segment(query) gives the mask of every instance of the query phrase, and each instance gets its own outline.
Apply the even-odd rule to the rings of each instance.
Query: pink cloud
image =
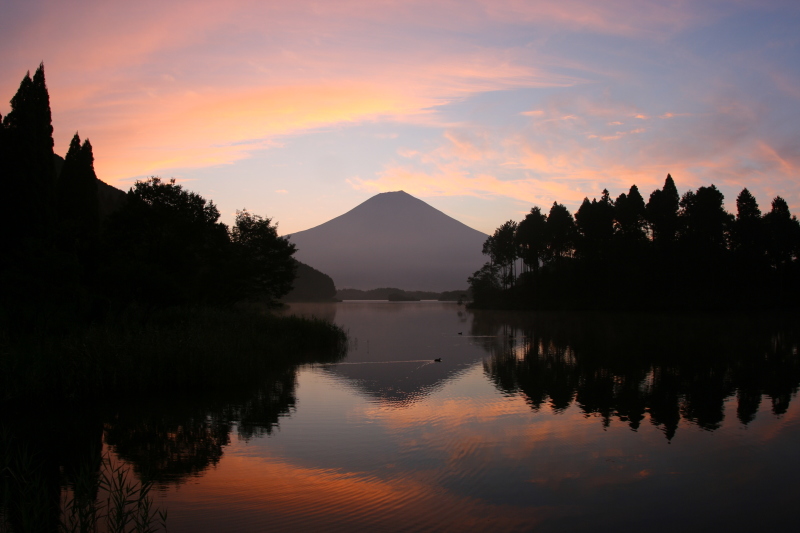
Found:
[[[725,190],[729,210],[734,210],[735,195],[746,185],[766,204],[776,194],[783,194],[794,208],[800,198],[800,187],[795,182],[800,160],[800,150],[777,147],[752,135],[758,121],[751,108],[733,100],[722,102],[716,110],[705,114],[632,112],[629,106],[578,99],[571,101],[560,98],[535,114],[529,127],[521,131],[481,129],[473,125],[448,130],[439,145],[424,152],[416,152],[402,164],[392,163],[373,178],[352,182],[353,187],[379,192],[402,189],[424,196],[465,195],[486,198],[502,197],[545,207],[556,200],[575,210],[584,197],[596,197],[607,187],[614,197],[636,183],[646,200],[651,191],[662,186],[667,172],[674,176],[681,192],[713,183]],[[668,116],[671,120],[649,122],[649,128],[609,129],[624,122],[608,118],[636,116]]]

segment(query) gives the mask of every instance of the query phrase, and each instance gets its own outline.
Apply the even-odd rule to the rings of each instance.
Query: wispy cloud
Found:
[[[11,0],[0,18],[1,95],[12,96],[24,72],[44,60],[51,92],[57,152],[64,152],[75,129],[92,140],[99,175],[110,182],[169,171],[187,177],[206,167],[246,165],[256,154],[286,152],[286,139],[327,131],[347,133],[369,123],[388,126],[370,137],[390,154],[372,168],[349,171],[351,187],[341,194],[402,188],[423,195],[458,195],[548,204],[555,200],[575,204],[607,187],[620,192],[636,182],[643,190],[660,186],[669,171],[685,189],[715,181],[729,193],[739,185],[756,183],[763,198],[778,191],[800,208],[800,186],[797,182],[800,58],[794,32],[800,9],[788,3],[607,0],[481,0],[289,2],[238,0],[141,1],[136,3],[82,2],[80,10],[66,2]],[[760,19],[743,31],[731,32],[730,20]],[[326,184],[335,179],[323,171],[304,179]],[[391,133],[413,125],[417,139]],[[294,156],[302,160],[315,157],[311,148]],[[273,192],[288,182],[278,180],[264,189]],[[367,142],[353,134],[353,146]],[[292,193],[302,190],[292,181]]]

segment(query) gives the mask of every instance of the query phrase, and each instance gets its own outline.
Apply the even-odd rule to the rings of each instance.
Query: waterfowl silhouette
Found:
[[[436,358],[435,357],[434,362],[441,362],[441,358]]]
[[[462,332],[458,332],[458,335],[462,335]]]

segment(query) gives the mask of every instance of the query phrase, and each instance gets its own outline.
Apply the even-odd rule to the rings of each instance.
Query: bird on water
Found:
[[[435,360],[434,358],[434,362],[441,362],[441,358],[436,358]]]

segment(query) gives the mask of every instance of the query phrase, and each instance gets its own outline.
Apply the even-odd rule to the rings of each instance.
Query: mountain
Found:
[[[377,287],[397,287],[408,290],[442,291],[465,288],[468,278],[485,263],[481,250],[487,235],[469,227],[403,191],[378,194],[346,213],[316,227],[290,235],[291,242],[297,245],[296,259],[330,275],[336,282],[338,288],[370,289]]]

